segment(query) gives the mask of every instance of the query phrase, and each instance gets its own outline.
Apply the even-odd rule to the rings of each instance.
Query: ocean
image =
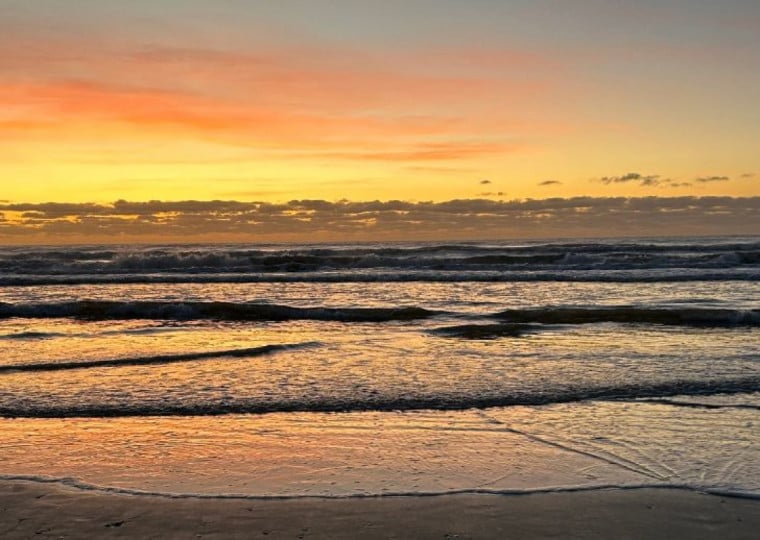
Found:
[[[673,485],[708,492],[756,497],[760,495],[760,244],[758,237],[587,239],[583,240],[285,245],[58,246],[2,248],[0,265],[0,477],[63,483],[96,490],[218,497],[344,497],[454,493],[515,493]]]

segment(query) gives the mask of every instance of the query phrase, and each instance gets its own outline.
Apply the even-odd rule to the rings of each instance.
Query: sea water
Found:
[[[217,496],[354,496],[462,492],[512,492],[645,486],[677,486],[760,497],[760,239],[734,237],[523,242],[257,245],[6,247],[0,256],[0,475],[122,491]]]

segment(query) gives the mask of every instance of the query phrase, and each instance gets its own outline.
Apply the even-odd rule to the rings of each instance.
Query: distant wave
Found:
[[[552,307],[528,309],[510,309],[494,314],[494,317],[514,323],[569,324],[604,323],[644,323],[668,325],[717,327],[747,326],[752,327],[760,326],[760,309],[744,310],[705,308],[650,308],[630,306],[588,307]]]
[[[259,414],[279,412],[325,412],[480,409],[513,406],[534,406],[595,400],[627,400],[637,398],[661,398],[682,395],[704,395],[746,393],[760,391],[760,375],[736,379],[705,381],[672,381],[654,384],[628,384],[562,389],[538,392],[517,392],[499,395],[484,396],[477,394],[466,396],[433,395],[404,397],[379,395],[366,398],[344,399],[325,396],[308,399],[262,401],[254,399],[241,399],[234,401],[207,402],[123,403],[105,403],[65,406],[54,403],[40,403],[0,404],[0,416],[39,418],[167,416],[206,416],[236,414]]]
[[[418,307],[366,308],[293,307],[284,305],[251,303],[211,302],[137,301],[133,302],[83,300],[69,302],[30,304],[16,304],[0,303],[0,318],[77,318],[89,320],[125,320],[132,319],[187,320],[209,319],[216,320],[258,321],[317,320],[324,321],[363,322],[384,322],[396,320],[409,320],[424,319],[432,316],[437,313]]]
[[[577,282],[600,283],[669,283],[703,281],[740,281],[755,282],[760,281],[760,267],[753,266],[742,268],[712,269],[687,268],[657,269],[568,269],[551,271],[527,270],[429,270],[424,269],[400,271],[368,269],[313,272],[281,273],[173,273],[76,274],[68,275],[0,274],[0,286],[28,287],[32,286],[101,284],[106,285],[142,284],[267,283],[395,283],[421,282],[442,283],[478,282],[508,283],[513,282]]]
[[[95,248],[41,248],[11,249],[0,255],[0,284],[15,285],[51,283],[132,282],[175,280],[182,274],[184,280],[245,280],[258,281],[302,279],[312,280],[325,274],[341,275],[343,280],[411,280],[418,272],[438,280],[457,280],[460,273],[479,273],[483,280],[488,272],[492,279],[549,279],[550,275],[573,274],[575,279],[584,279],[584,271],[631,271],[680,269],[685,276],[695,272],[707,279],[718,274],[709,270],[740,270],[736,279],[760,279],[760,242],[750,241],[645,243],[624,241],[612,242],[587,242],[503,245],[475,244],[431,244],[411,246],[384,244],[365,246],[350,245],[326,247],[298,246],[251,249],[238,246],[178,246],[111,249]]]
[[[110,367],[137,366],[174,363],[223,358],[247,358],[261,356],[275,352],[313,346],[318,344],[314,342],[293,344],[276,344],[247,348],[166,355],[162,355],[95,360],[31,363],[12,365],[0,365],[0,374],[20,372],[58,371],[80,369]]]

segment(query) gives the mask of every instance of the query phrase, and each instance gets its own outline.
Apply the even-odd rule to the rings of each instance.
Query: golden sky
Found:
[[[35,1],[0,0],[0,198],[12,203],[213,200],[283,202],[301,199],[439,201],[486,198],[498,200],[592,197],[758,196],[760,186],[760,4],[752,1],[585,2],[454,0],[249,2],[240,0],[147,2]]]

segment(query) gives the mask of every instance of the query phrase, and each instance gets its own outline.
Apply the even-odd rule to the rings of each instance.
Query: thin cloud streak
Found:
[[[675,188],[688,187],[692,186],[694,182],[701,184],[720,182],[727,182],[732,179],[728,176],[722,175],[700,176],[694,179],[693,182],[679,181],[669,178],[664,178],[659,175],[646,175],[635,172],[631,172],[618,176],[607,176],[599,178],[598,181],[604,184],[619,184],[634,183],[644,187],[666,187]],[[548,185],[545,182],[538,185]],[[742,174],[742,178],[747,177]],[[597,181],[595,178],[591,181]]]
[[[606,176],[601,178],[600,181],[605,184],[614,184],[634,182],[642,186],[654,186],[658,185],[664,181],[666,182],[669,180],[662,180],[659,175],[644,175],[635,172],[631,172],[620,176]]]
[[[706,176],[704,177],[699,177],[694,180],[700,183],[723,182],[731,180],[728,176]]]
[[[537,88],[551,88],[549,64],[536,55],[515,51],[466,51],[467,58],[478,58],[477,69],[454,70],[431,50],[423,73],[407,55],[390,58],[313,44],[303,49],[264,44],[257,50],[233,50],[117,42],[95,45],[79,35],[53,41],[46,35],[25,35],[16,31],[0,38],[0,99],[9,112],[0,118],[0,127],[7,136],[26,141],[86,141],[92,138],[132,138],[149,133],[151,137],[204,141],[262,151],[288,150],[303,157],[353,161],[426,162],[472,159],[504,149],[510,153],[524,149],[510,142],[555,129],[534,120],[526,124],[514,111],[535,109]],[[495,114],[494,105],[508,101],[512,106]],[[478,103],[492,103],[493,107],[473,106]]]

